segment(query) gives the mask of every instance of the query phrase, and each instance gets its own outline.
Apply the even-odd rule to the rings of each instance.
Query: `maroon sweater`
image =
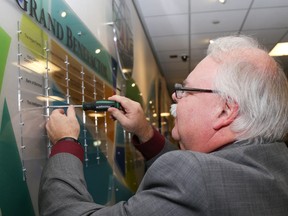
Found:
[[[140,143],[138,138],[137,136],[133,136],[132,142],[136,148],[140,151],[145,159],[148,160],[152,158],[158,154],[163,148],[165,144],[165,139],[154,127],[154,133],[152,138],[146,142],[144,143]],[[77,157],[83,162],[84,158],[84,150],[82,146],[75,140],[75,141],[71,139],[65,140],[66,139],[62,139],[56,143],[52,148],[50,156],[51,157],[56,154],[61,153],[68,153],[72,154]]]

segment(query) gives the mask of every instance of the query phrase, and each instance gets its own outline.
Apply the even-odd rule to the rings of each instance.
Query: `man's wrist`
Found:
[[[145,142],[140,142],[139,138],[135,135],[133,136],[132,141],[132,142],[136,148],[137,149],[141,152],[145,159],[148,160],[159,154],[164,147],[165,143],[165,138],[153,127],[151,127],[152,129],[153,134],[151,138]]]
[[[54,144],[57,144],[58,142],[65,141],[72,141],[79,144],[80,145],[82,144],[76,139],[72,137],[64,137],[60,139]]]
[[[140,143],[144,143],[148,141],[153,137],[154,133],[154,128],[150,125],[148,125],[147,129],[143,131],[147,132],[140,136],[135,135],[138,137],[138,138],[140,142]]]
[[[72,137],[66,137],[62,138],[55,143],[52,148],[51,151],[50,157],[52,157],[57,154],[62,153],[68,153],[73,155],[80,159],[83,163],[84,157],[84,151],[82,146],[79,141]]]

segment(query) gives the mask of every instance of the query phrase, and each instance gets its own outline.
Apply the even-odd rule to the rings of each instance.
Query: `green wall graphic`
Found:
[[[0,201],[0,206],[3,216],[17,215],[28,216],[33,216],[34,212],[31,200],[26,182],[23,179],[22,165],[20,160],[16,142],[7,105],[5,100],[4,103],[0,133],[0,188],[1,192]]]
[[[4,74],[6,63],[7,58],[10,44],[11,40],[11,39],[7,33],[0,27],[0,92],[1,94],[2,85]]]
[[[132,87],[136,81],[132,79],[126,80],[121,76],[118,63],[114,58],[114,51],[113,28],[109,25],[101,27],[101,34],[106,35],[108,51],[84,23],[64,0],[52,1],[37,0],[29,1],[18,0],[13,3],[6,1],[1,5],[2,15],[0,26],[0,216],[38,216],[38,187],[42,170],[48,156],[48,140],[46,136],[45,125],[47,106],[43,99],[51,98],[50,105],[65,104],[69,95],[71,103],[77,104],[85,95],[85,100],[102,99],[118,92],[140,102],[143,106],[143,100],[137,85]],[[140,154],[133,148],[130,138],[120,126],[116,127],[115,122],[110,119],[108,115],[95,118],[88,115],[92,113],[86,112],[85,120],[80,110],[77,114],[82,128],[80,139],[87,149],[87,161],[84,165],[84,172],[87,185],[89,191],[96,202],[105,205],[109,205],[130,198],[136,190],[144,173],[144,161]],[[112,3],[99,3],[99,11],[103,12],[99,18],[110,22],[113,10]],[[4,16],[8,18],[10,14],[16,15],[10,17],[9,23],[5,21]],[[46,92],[46,81],[49,82],[49,92]],[[121,39],[127,39],[133,49],[130,39],[126,36]],[[66,12],[68,16],[62,17],[60,12]],[[23,175],[23,168],[25,169],[26,180]],[[96,54],[96,48],[102,51]],[[49,73],[47,81],[45,72]],[[125,95],[126,89],[125,84],[129,92]],[[69,82],[69,88],[66,79],[66,75]]]
[[[23,179],[22,165],[20,159],[16,141],[11,122],[10,116],[7,105],[6,100],[5,100],[3,105],[2,120],[0,130],[0,195],[0,207],[2,215],[16,215],[33,216],[34,212],[30,196],[26,182]],[[11,37],[0,27],[0,92],[1,92],[7,58],[9,51],[11,41]]]

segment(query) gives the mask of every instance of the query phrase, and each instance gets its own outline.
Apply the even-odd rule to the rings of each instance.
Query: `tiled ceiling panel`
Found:
[[[257,29],[268,29],[287,28],[288,26],[288,6],[286,7],[282,7],[270,9],[272,8],[270,8],[252,9],[247,17],[247,19],[243,28],[244,30]],[[278,18],[281,17],[281,19]]]
[[[213,39],[223,36],[227,35],[232,35],[238,32],[234,31],[226,31],[228,32],[223,33],[225,32],[204,33],[198,34],[191,34],[190,38],[191,42],[190,48],[193,49],[197,48],[195,49],[201,48],[206,50],[207,48],[207,44],[209,44],[210,40]]]
[[[190,0],[191,11],[189,12],[194,13],[208,12],[219,11],[229,11],[240,10],[245,9],[246,10],[250,7],[252,0],[238,0],[234,1],[228,0],[225,4],[221,4],[217,1],[219,0]],[[179,1],[183,1],[184,0],[179,0]]]
[[[270,8],[288,6],[288,1],[286,0],[254,0],[253,4],[253,8],[261,8],[265,7]]]
[[[248,35],[252,36],[258,39],[261,43],[266,45],[266,48],[272,47],[281,40],[282,36],[286,34],[287,30],[287,28],[282,28],[280,29],[267,29],[247,30],[243,30],[242,33]]]
[[[186,34],[187,36],[189,28],[187,28],[188,24],[188,15],[186,14],[182,14],[180,15],[161,16],[153,17],[149,17],[145,19],[145,23],[147,23],[147,27],[149,32],[149,35],[152,37],[160,36],[173,35],[181,35]],[[158,27],[161,26],[161,28]]]
[[[165,15],[166,16],[168,15],[188,13],[188,0],[141,0],[136,2],[140,5],[140,8],[142,13],[144,17],[157,16]]]
[[[230,11],[212,12],[208,12],[196,14],[191,14],[191,33],[194,34],[205,33],[214,32],[233,31],[237,32],[240,28],[243,21],[243,17],[245,16],[246,12],[245,10],[239,10],[235,11]]]
[[[189,49],[189,46],[187,46],[189,40],[188,35],[182,35],[178,36],[176,35],[174,36],[170,36],[156,37],[152,38],[152,40],[155,46],[156,51],[178,50],[180,49],[182,50]]]
[[[168,89],[172,94],[174,83],[185,79],[191,70],[205,57],[207,48],[210,40],[222,36],[234,34],[246,34],[254,36],[268,49],[272,49],[278,41],[288,42],[288,0],[226,0],[225,4],[218,3],[218,0],[133,0],[138,11],[152,48],[168,85]],[[281,62],[286,72],[288,71],[288,60],[286,56],[278,58]],[[189,55],[189,59],[186,63],[181,60],[181,55]]]

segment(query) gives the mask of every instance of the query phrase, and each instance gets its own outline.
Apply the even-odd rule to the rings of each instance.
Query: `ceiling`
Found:
[[[255,36],[269,51],[279,42],[288,42],[288,0],[228,0],[223,5],[217,0],[133,0],[151,45],[153,51],[162,73],[166,80],[169,93],[173,92],[174,83],[183,81],[199,61],[205,57],[207,48],[210,40],[222,36],[234,34],[243,34]],[[278,57],[287,73],[288,69],[288,57]],[[183,55],[189,56],[186,62],[181,59]]]

